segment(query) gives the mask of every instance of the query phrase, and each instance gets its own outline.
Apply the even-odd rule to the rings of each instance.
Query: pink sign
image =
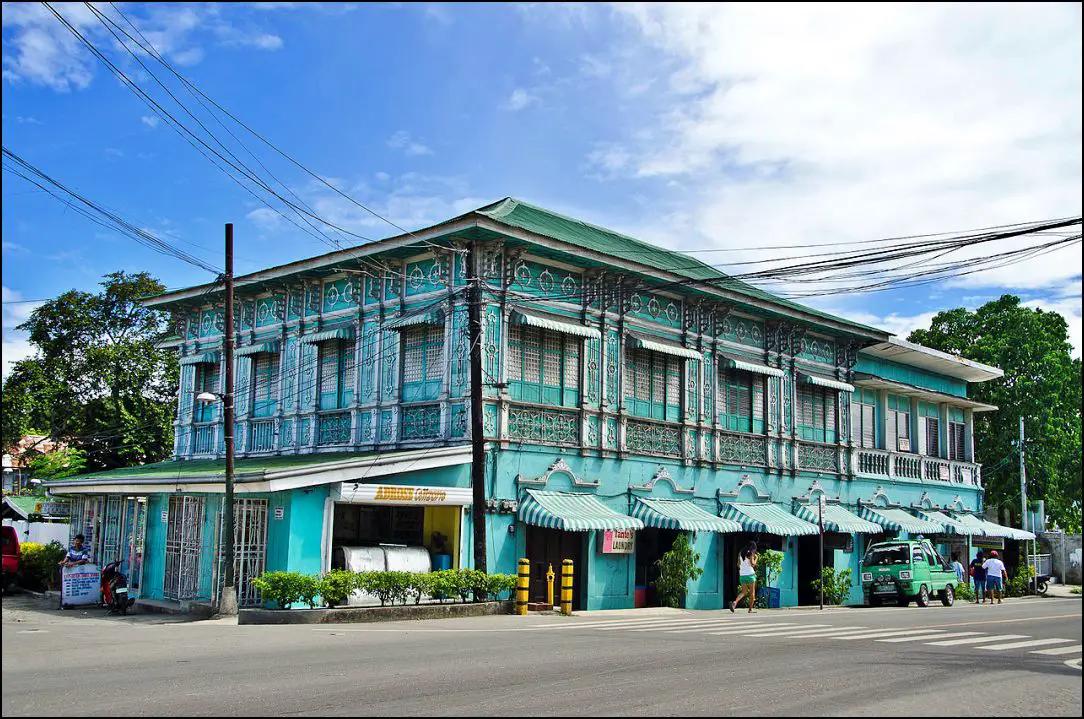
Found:
[[[632,554],[634,550],[634,530],[604,530],[603,534],[602,553],[607,554]]]

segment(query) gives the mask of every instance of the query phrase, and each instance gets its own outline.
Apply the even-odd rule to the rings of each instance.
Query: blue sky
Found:
[[[196,5],[121,3],[119,7],[182,74],[284,150],[360,201],[405,227],[418,228],[510,194],[677,249],[763,248],[700,257],[715,261],[772,257],[771,245],[843,241],[972,228],[1081,213],[1081,19],[1078,5],[775,8],[771,5],[707,6],[346,4],[249,3]],[[53,176],[131,221],[217,264],[224,222],[236,224],[239,273],[327,251],[328,246],[296,230],[202,157],[115,79],[41,5],[3,4],[3,144]],[[7,172],[3,178],[4,365],[28,352],[15,327],[36,305],[19,300],[49,298],[70,288],[91,289],[105,272],[149,270],[172,288],[205,281],[208,274],[100,228]],[[1080,245],[1024,264],[920,290],[813,299],[815,305],[904,334],[942,308],[977,305],[1008,290],[1066,315],[1080,353]],[[334,195],[233,127],[270,170],[322,216],[374,239],[398,232]],[[149,92],[156,87],[84,6],[60,2],[59,11]]]

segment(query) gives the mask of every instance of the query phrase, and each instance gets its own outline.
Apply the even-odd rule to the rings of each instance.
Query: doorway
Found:
[[[662,606],[653,582],[658,578],[660,571],[656,563],[665,552],[669,551],[678,535],[678,530],[647,527],[637,533],[636,548],[636,564],[635,587],[645,587],[646,607]]]
[[[738,573],[739,555],[750,542],[756,542],[758,553],[763,554],[767,549],[778,552],[783,550],[783,538],[777,535],[763,534],[750,532],[726,533],[723,548],[724,563],[723,568],[723,595],[724,605],[736,596],[739,589],[739,580]],[[779,576],[774,581],[776,587],[779,583]],[[758,595],[763,587],[758,584]]]
[[[798,564],[797,568],[798,586],[798,605],[816,605],[820,602],[819,592],[813,590],[812,582],[820,578],[820,544],[821,540],[819,535],[806,535],[798,538]],[[825,533],[823,560],[823,567],[834,569],[835,546],[839,543],[830,541],[829,533]]]
[[[582,579],[586,574],[582,559],[582,549],[585,538],[583,534],[527,525],[526,540],[526,555],[531,563],[530,584],[530,603],[543,603],[547,601],[547,572],[551,566],[555,575],[554,584],[554,602],[560,604],[561,569],[564,559],[570,559],[574,562],[572,607],[574,611],[582,609],[580,597],[585,595]]]

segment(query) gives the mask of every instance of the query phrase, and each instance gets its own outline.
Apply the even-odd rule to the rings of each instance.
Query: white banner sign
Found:
[[[448,487],[432,487],[401,485],[371,484],[355,484],[351,482],[342,482],[336,491],[332,492],[332,499],[337,502],[384,505],[466,505],[472,503],[472,488]]]
[[[65,567],[62,571],[62,605],[80,605],[93,604],[99,602],[100,584],[100,577],[97,565],[88,564],[72,567]]]

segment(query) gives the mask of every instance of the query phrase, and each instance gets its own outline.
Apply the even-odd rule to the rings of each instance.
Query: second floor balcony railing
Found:
[[[250,423],[249,432],[249,452],[265,452],[275,450],[275,422],[272,418],[267,420],[254,420]]]
[[[975,463],[907,453],[901,453],[869,448],[855,448],[853,469],[857,474],[889,478],[920,479],[940,481],[971,486],[981,486],[981,466]]]

